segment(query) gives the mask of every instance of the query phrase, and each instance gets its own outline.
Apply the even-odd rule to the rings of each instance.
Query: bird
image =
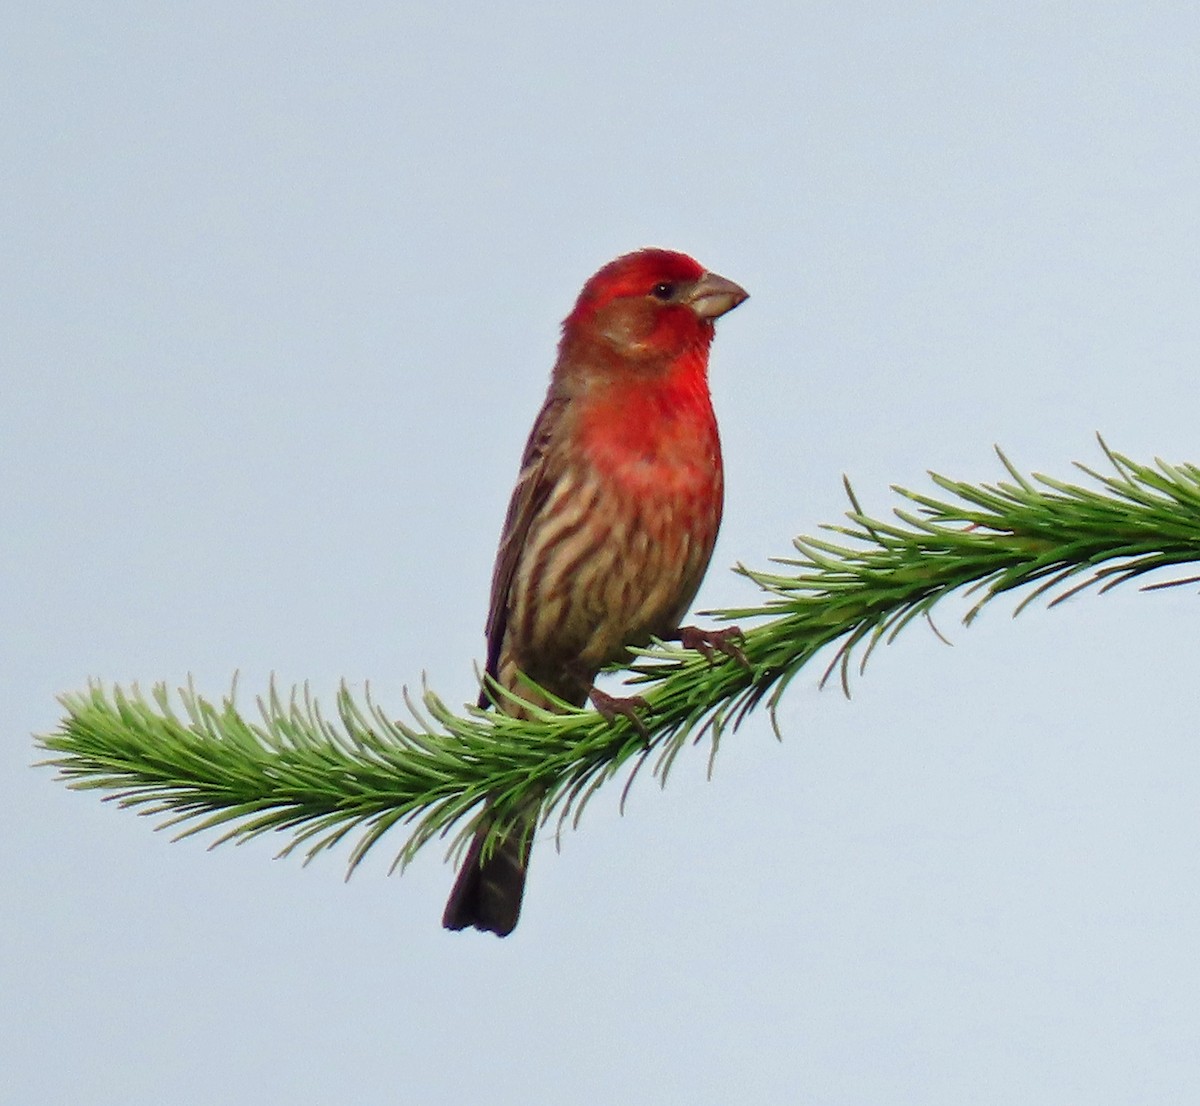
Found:
[[[486,625],[488,677],[495,685],[542,709],[562,709],[523,680],[522,675],[561,700],[581,708],[589,699],[605,717],[631,713],[631,700],[617,699],[593,687],[599,670],[654,638],[675,639],[710,654],[713,647],[728,650],[732,632],[679,628],[709,564],[722,516],[724,481],[718,430],[708,385],[708,365],[715,320],[748,299],[746,290],[678,251],[647,247],[609,261],[586,282],[564,323],[546,397],[527,441],[499,542]],[[540,801],[536,795],[485,857],[484,846],[492,825],[485,806],[443,914],[443,927],[509,935],[518,921]],[[528,710],[485,684],[478,705],[526,718]]]

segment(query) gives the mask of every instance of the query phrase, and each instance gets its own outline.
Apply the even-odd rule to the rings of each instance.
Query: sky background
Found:
[[[917,624],[876,655],[850,700],[817,686],[820,664],[793,683],[781,711],[782,744],[758,715],[725,742],[710,783],[703,749],[685,754],[665,791],[641,778],[622,819],[616,786],[593,800],[582,830],[536,852],[521,926],[508,941],[439,929],[452,874],[436,845],[393,879],[386,844],[344,885],[345,850],[303,868],[269,841],[207,852],[203,839],[173,845],[151,822],[53,782],[30,737],[57,724],[56,695],[101,680],[183,683],[219,698],[238,670],[246,706],[274,675],[329,700],[342,677],[394,707],[423,674],[453,704],[473,697],[493,553],[522,445],[543,393],[561,320],[585,278],[614,255],[648,244],[681,249],[748,288],[753,298],[719,324],[711,377],[727,462],[726,522],[698,608],[753,602],[732,563],[760,565],[844,510],[843,472],[872,511],[890,509],[892,482],[926,489],[928,468],[973,481],[1001,478],[994,442],[1020,466],[1068,478],[1072,460],[1103,464],[1094,433],[1138,460],[1200,461],[1196,424],[1200,311],[1200,8],[1166,3],[694,4],[597,4],[33,4],[9,15],[0,50],[0,465],[0,873],[0,1072],[13,1104],[536,1102],[889,1104],[1196,1101],[1200,1093],[1200,798],[1195,589],[1082,596],[1051,612],[995,604],[967,631],[951,603],[938,622],[952,649]]]

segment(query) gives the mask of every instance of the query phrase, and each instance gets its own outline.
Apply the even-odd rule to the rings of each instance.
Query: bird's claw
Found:
[[[610,725],[619,716],[626,718],[648,744],[650,740],[650,734],[639,714],[638,710],[649,710],[649,704],[643,696],[615,697],[594,688],[590,692],[589,698],[597,711]]]
[[[684,648],[700,652],[712,667],[716,661],[716,654],[720,653],[733,659],[749,671],[751,667],[749,660],[739,643],[745,642],[745,636],[739,627],[735,626],[717,630],[706,630],[691,625],[678,629],[678,640]]]

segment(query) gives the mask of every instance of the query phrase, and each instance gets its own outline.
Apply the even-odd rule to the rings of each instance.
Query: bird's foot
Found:
[[[643,696],[614,697],[593,687],[588,697],[597,711],[610,724],[619,716],[626,718],[638,731],[648,744],[651,736],[637,711],[641,710],[649,710],[649,704]]]
[[[716,654],[720,653],[733,659],[749,671],[751,667],[750,663],[739,643],[745,642],[745,636],[739,627],[735,626],[717,630],[706,630],[692,625],[678,628],[674,636],[684,648],[696,650],[702,654],[711,666],[716,663]]]

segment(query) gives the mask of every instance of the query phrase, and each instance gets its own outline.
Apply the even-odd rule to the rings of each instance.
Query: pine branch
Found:
[[[1014,614],[1041,597],[1052,606],[1093,585],[1102,591],[1160,569],[1200,560],[1200,467],[1136,464],[1101,444],[1114,474],[1079,467],[1095,486],[1083,487],[1036,474],[1027,478],[999,454],[1012,481],[977,486],[930,474],[945,498],[894,487],[908,506],[895,509],[892,522],[865,515],[848,482],[848,523],[824,527],[837,538],[798,537],[795,556],[778,560],[778,573],[737,568],[767,594],[762,606],[711,612],[726,622],[766,619],[747,631],[742,648],[748,664],[725,658],[712,665],[696,653],[662,644],[638,652],[629,670],[649,706],[643,717],[649,740],[623,717],[609,723],[591,710],[537,711],[533,722],[472,708],[456,714],[426,687],[418,704],[406,695],[407,717],[399,721],[366,694],[361,702],[342,686],[332,715],[322,711],[305,688],[282,697],[273,686],[250,720],[235,707],[236,688],[216,707],[189,687],[172,696],[162,684],[148,694],[97,685],[61,698],[66,714],[57,731],[38,739],[70,788],[94,788],[186,835],[216,830],[214,845],[280,831],[291,835],[281,855],[302,849],[307,860],[356,833],[349,870],[391,829],[407,834],[394,864],[404,865],[430,839],[458,828],[457,842],[465,839],[486,797],[500,835],[529,792],[545,792],[544,817],[575,824],[594,792],[628,765],[631,769],[621,799],[647,762],[662,783],[687,742],[710,738],[710,768],[723,734],[764,703],[772,716],[789,682],[824,648],[835,647],[822,682],[837,670],[847,691],[852,663],[862,669],[873,650],[955,591],[979,596],[964,618],[968,624],[997,596],[1025,590]],[[1195,576],[1147,587],[1194,582]]]

